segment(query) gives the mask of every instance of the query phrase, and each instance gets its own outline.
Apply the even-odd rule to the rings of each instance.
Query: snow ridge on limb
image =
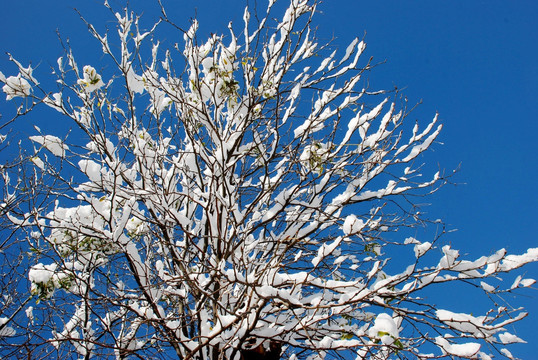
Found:
[[[29,139],[55,156],[44,160],[33,153],[35,187],[46,177],[54,178],[64,191],[55,190],[9,216],[13,223],[35,235],[27,239],[40,255],[28,272],[33,294],[45,310],[48,305],[64,325],[50,325],[46,335],[53,346],[87,356],[124,358],[129,356],[193,359],[238,359],[247,352],[277,349],[292,357],[299,353],[328,359],[340,356],[361,359],[388,359],[400,356],[422,358],[487,356],[483,345],[502,345],[523,340],[502,328],[524,317],[524,311],[511,311],[493,304],[490,311],[478,316],[433,307],[422,295],[427,288],[449,282],[469,283],[489,295],[532,285],[533,280],[517,278],[507,290],[490,284],[497,276],[538,259],[536,248],[522,255],[509,255],[502,251],[470,261],[460,259],[459,252],[435,238],[424,242],[396,233],[426,221],[408,200],[432,193],[446,181],[440,172],[421,174],[420,158],[434,143],[441,130],[437,114],[429,123],[409,125],[405,109],[398,110],[397,100],[384,91],[373,93],[362,87],[362,78],[370,63],[360,60],[366,45],[355,38],[343,52],[317,43],[311,25],[318,2],[306,0],[292,0],[279,15],[273,0],[255,20],[247,8],[239,32],[230,24],[224,35],[201,36],[196,19],[183,34],[182,48],[162,50],[157,24],[170,22],[163,10],[163,19],[146,31],[130,11],[113,12],[118,32],[102,34],[88,26],[114,73],[105,77],[94,63],[79,70],[70,49],[66,51],[67,62],[57,61],[61,91],[52,94],[40,88],[31,71],[19,65],[19,81],[0,76],[9,97],[28,97],[53,108],[80,128],[85,140],[40,134]],[[399,256],[410,255],[405,267],[390,257],[396,245]],[[55,299],[74,305],[59,309],[53,306]],[[423,354],[429,344],[437,345],[436,354]]]

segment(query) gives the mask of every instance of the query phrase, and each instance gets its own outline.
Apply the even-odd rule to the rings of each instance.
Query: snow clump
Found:
[[[104,86],[104,84],[101,77],[92,66],[86,65],[83,69],[83,74],[84,78],[77,81],[78,84],[84,86],[87,92],[92,92]]]
[[[6,100],[10,100],[16,97],[26,97],[30,95],[31,86],[26,79],[22,78],[20,74],[16,76],[11,76],[6,79],[0,79],[5,82],[5,84],[2,89],[5,94],[6,92]]]
[[[393,344],[399,337],[399,333],[398,326],[395,320],[389,315],[385,313],[380,313],[376,318],[374,322],[374,326],[368,330],[368,334],[370,338],[379,340],[383,344],[389,346]]]

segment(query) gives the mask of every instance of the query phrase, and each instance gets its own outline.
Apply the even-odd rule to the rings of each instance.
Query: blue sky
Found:
[[[471,1],[327,0],[319,7],[320,13],[315,22],[321,40],[335,37],[334,44],[343,48],[356,36],[363,37],[368,45],[366,56],[387,62],[370,73],[371,88],[402,88],[410,103],[423,102],[410,116],[427,122],[438,111],[444,127],[439,143],[426,159],[449,171],[462,165],[453,180],[458,186],[447,186],[427,201],[433,204],[427,209],[432,218],[441,218],[451,227],[459,230],[448,235],[444,240],[474,256],[489,254],[502,247],[517,254],[538,245],[538,193],[536,189],[538,174],[537,152],[538,114],[538,1]],[[44,77],[49,67],[63,53],[55,32],[58,28],[63,37],[69,37],[73,46],[89,64],[100,59],[99,48],[91,40],[73,7],[77,7],[88,19],[96,21],[101,30],[113,20],[98,0],[60,0],[50,1],[20,0],[2,2],[0,9],[4,15],[0,27],[0,69],[7,76],[17,73],[4,54],[7,50],[24,64],[39,65],[38,73]],[[220,0],[167,0],[168,14],[181,26],[188,27],[188,20],[197,14],[203,32],[224,32],[229,19],[239,22],[242,17],[242,1]],[[517,335],[529,340],[529,344],[512,346],[514,354],[526,360],[535,356],[538,346],[531,336],[538,321],[538,292],[531,290],[517,292],[522,295],[509,302],[526,306],[532,314],[518,327]],[[155,8],[147,9],[152,1],[133,0],[130,5],[151,20],[156,15]],[[55,126],[54,119],[32,117],[40,127]],[[528,277],[538,278],[538,265],[532,265],[524,269]],[[108,0],[113,7],[120,8],[124,1]],[[472,302],[473,298],[453,299],[461,303]],[[0,114],[6,104],[0,102]]]

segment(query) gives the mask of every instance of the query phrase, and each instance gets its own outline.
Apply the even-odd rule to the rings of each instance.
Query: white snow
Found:
[[[9,318],[5,317],[0,317],[0,326],[3,326],[5,327],[1,328],[3,329],[0,329],[0,337],[11,336],[15,335],[16,331],[11,327],[8,326],[4,326],[5,325],[9,320]]]
[[[493,292],[495,291],[495,287],[492,286],[483,281],[481,281],[480,284],[483,289],[488,292]]]
[[[82,85],[87,92],[92,92],[104,86],[104,84],[101,77],[92,66],[86,65],[83,69],[83,79],[80,79],[76,82],[80,85]]]
[[[534,262],[538,261],[538,248],[529,248],[527,252],[521,255],[507,255],[502,262],[499,271],[504,271],[506,272],[519,267],[527,263]]]
[[[48,97],[44,98],[43,101],[45,104],[53,108],[59,112],[64,114],[64,111],[62,107],[62,97],[61,93],[54,93],[53,95],[52,93],[52,98]]]
[[[527,343],[527,342],[517,336],[512,334],[508,332],[504,332],[504,333],[499,334],[499,339],[503,344],[520,343]]]
[[[62,158],[65,156],[65,152],[69,149],[68,146],[63,143],[62,140],[55,136],[51,135],[40,135],[36,136],[30,136],[29,138],[30,140],[40,144],[45,148],[55,155]]]
[[[472,343],[472,342],[461,344],[451,344],[444,338],[438,335],[435,339],[437,345],[442,349],[444,353],[449,354],[455,356],[466,357],[466,358],[475,356],[479,352],[481,344],[477,343]]]
[[[339,237],[336,240],[329,244],[324,243],[318,250],[318,254],[317,255],[312,261],[313,267],[317,267],[320,261],[322,260],[327,256],[334,252],[334,251],[338,246],[341,242],[343,238]]]
[[[376,318],[374,322],[374,326],[368,330],[368,335],[372,338],[378,339],[385,345],[392,345],[399,336],[398,326],[395,320],[389,315],[385,313],[380,313]]]
[[[415,158],[421,153],[430,147],[430,146],[439,134],[442,128],[442,125],[439,125],[435,132],[434,132],[420,144],[414,146],[409,154],[403,160],[402,158],[402,162],[408,162]]]
[[[141,94],[143,93],[145,89],[144,86],[144,82],[142,76],[136,75],[133,70],[131,65],[130,66],[126,76],[127,85],[130,90],[136,93]]]
[[[54,273],[58,265],[54,263],[49,265],[45,265],[40,263],[30,268],[28,275],[30,281],[34,283],[40,283],[44,284],[48,283],[54,274]]]
[[[514,289],[518,287],[528,287],[533,285],[536,281],[533,279],[522,279],[522,277],[523,276],[519,275],[512,284],[511,289]]]
[[[423,255],[429,250],[431,249],[432,245],[430,242],[425,242],[421,244],[416,244],[414,248],[415,257],[418,258]]]
[[[499,351],[508,358],[511,359],[515,359],[514,357],[508,349],[507,349],[504,348]]]
[[[11,76],[4,80],[5,84],[2,89],[5,94],[6,92],[6,100],[10,100],[16,97],[25,97],[30,95],[31,86],[26,79],[22,78],[20,74],[15,77]]]
[[[436,311],[436,315],[438,319],[453,328],[465,333],[469,333],[474,335],[479,338],[480,338],[495,332],[495,329],[488,325],[484,324],[486,317],[482,316],[476,317],[469,314],[463,313],[456,313],[446,310],[441,309]]]
[[[80,160],[78,164],[80,169],[86,174],[91,181],[98,182],[101,180],[101,165],[92,160]]]
[[[34,310],[33,306],[29,306],[25,311],[25,313],[27,317],[29,320],[30,324],[33,324],[34,321],[33,308]]]
[[[482,360],[492,360],[491,356],[483,352],[479,352],[478,355],[479,359]]]
[[[341,64],[349,59],[350,56],[355,50],[356,45],[359,43],[359,39],[357,38],[355,38],[348,46],[342,59],[340,60],[340,64]]]
[[[44,170],[45,166],[44,162],[37,156],[35,156],[30,159],[34,165],[35,165],[42,170]]]
[[[358,219],[355,215],[350,215],[346,217],[346,218],[342,229],[345,235],[351,235],[359,233],[364,227],[365,225],[363,220],[362,219]]]

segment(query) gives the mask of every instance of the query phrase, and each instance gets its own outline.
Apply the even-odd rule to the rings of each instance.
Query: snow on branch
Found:
[[[91,23],[88,28],[104,55],[103,64],[85,65],[80,72],[70,49],[58,62],[59,92],[42,90],[29,67],[15,77],[0,76],[7,99],[29,96],[56,110],[81,132],[76,135],[35,135],[32,172],[36,187],[43,186],[42,178],[49,177],[63,190],[51,189],[10,216],[19,228],[35,234],[26,240],[39,256],[34,259],[27,275],[40,307],[50,306],[60,320],[48,334],[39,334],[59,350],[70,349],[83,356],[124,358],[131,354],[141,357],[177,357],[181,359],[241,359],[252,353],[323,358],[389,359],[400,356],[416,358],[489,356],[484,347],[524,341],[502,327],[524,317],[524,311],[512,312],[488,302],[487,295],[532,285],[534,280],[517,278],[510,289],[491,286],[489,281],[538,259],[538,249],[529,249],[524,255],[509,255],[503,251],[471,261],[465,260],[439,236],[423,242],[408,236],[405,230],[427,222],[411,199],[433,193],[447,181],[441,173],[421,164],[421,157],[433,146],[442,128],[436,114],[430,122],[409,124],[406,109],[399,109],[396,94],[368,91],[363,76],[370,63],[362,58],[366,43],[355,39],[343,51],[318,44],[311,26],[318,3],[310,0],[292,0],[275,21],[275,0],[253,20],[252,9],[245,9],[241,28],[229,25],[224,35],[201,36],[196,19],[183,34],[183,44],[164,50],[158,40],[160,26],[172,23],[163,10],[163,18],[145,32],[142,19],[127,11],[113,12],[118,32],[100,34]],[[485,293],[485,304],[492,308],[482,316],[435,308],[423,295],[425,289],[449,282],[468,284]],[[36,154],[43,147],[56,157],[43,159]],[[422,353],[434,343],[436,354]]]

